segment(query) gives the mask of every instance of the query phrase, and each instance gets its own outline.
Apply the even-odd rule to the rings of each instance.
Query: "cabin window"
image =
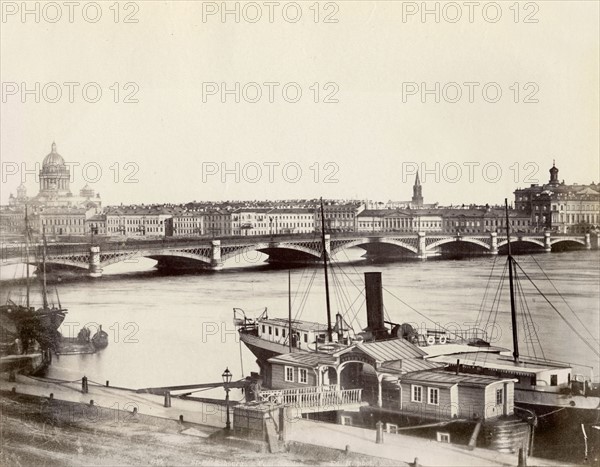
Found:
[[[262,334],[265,334],[266,330],[266,326],[264,325],[262,325]]]
[[[411,401],[414,402],[422,402],[423,389],[422,386],[415,385],[411,385]]]
[[[275,328],[275,336],[277,336],[278,338],[279,334],[279,328]]]
[[[352,417],[350,416],[341,416],[340,421],[341,421],[341,425],[351,426],[352,424]]]
[[[286,337],[286,330],[284,329],[282,329],[282,337],[286,338],[284,337]]]
[[[308,343],[308,334],[305,333],[304,336],[304,342],[307,343]]]
[[[288,382],[294,382],[294,369],[295,368],[286,366],[285,369],[285,381]]]
[[[386,431],[389,433],[397,434],[398,432],[398,424],[386,423]]]
[[[496,390],[496,405],[502,405],[504,402],[504,392],[503,388],[500,388]]]
[[[530,381],[531,386],[536,386],[537,382],[536,377],[536,375],[532,375]]]
[[[450,434],[445,432],[436,432],[436,437],[438,442],[445,443],[450,443]]]
[[[557,376],[556,374],[552,374],[551,376],[550,374],[550,385],[553,386],[557,386],[558,384]]]
[[[439,405],[439,389],[437,388],[428,388],[428,404],[435,405]]]
[[[269,335],[273,334],[272,333],[272,328],[270,325],[268,329],[269,329]]]
[[[298,375],[299,381],[300,383],[307,384],[307,369],[300,368],[298,371]]]

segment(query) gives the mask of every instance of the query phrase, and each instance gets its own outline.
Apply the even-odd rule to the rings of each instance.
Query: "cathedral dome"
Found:
[[[62,156],[56,152],[56,144],[52,142],[51,152],[44,158],[43,163],[43,167],[50,166],[64,166],[65,162]]]

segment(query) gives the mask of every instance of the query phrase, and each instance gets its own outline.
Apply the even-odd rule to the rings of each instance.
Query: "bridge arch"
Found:
[[[417,246],[395,238],[375,237],[364,237],[362,238],[343,243],[332,249],[331,254],[332,255],[336,254],[346,249],[354,247],[360,247],[364,245],[371,245],[375,244],[384,245],[392,245],[416,254],[418,253]]]
[[[221,248],[226,251],[221,256],[222,261],[225,261],[234,257],[255,251],[270,255],[277,251],[284,253],[287,250],[302,253],[309,259],[317,259],[321,258],[321,252],[303,245],[292,243],[274,243],[262,242],[252,245],[248,245],[236,248],[228,247]]]
[[[426,251],[432,251],[439,247],[443,245],[454,243],[458,244],[465,243],[476,245],[486,250],[491,250],[491,246],[486,242],[482,240],[476,238],[464,237],[459,237],[445,238],[433,242],[426,247]]]

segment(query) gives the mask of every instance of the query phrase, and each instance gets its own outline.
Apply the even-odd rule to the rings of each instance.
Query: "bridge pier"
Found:
[[[423,232],[418,232],[418,234],[417,255],[418,259],[425,260],[427,259],[426,244],[426,234]]]
[[[325,234],[324,236],[325,250],[327,254],[328,259],[329,258],[331,254],[331,235],[329,234]]]
[[[491,232],[490,235],[490,240],[491,244],[490,253],[492,255],[498,255],[498,246],[497,233],[495,232]]]
[[[224,265],[221,254],[221,240],[211,240],[211,257],[210,268],[213,270],[219,270],[223,269]]]
[[[548,253],[551,252],[552,248],[551,247],[551,236],[550,232],[544,232],[544,251]]]
[[[591,237],[590,233],[586,233],[585,236],[585,248],[588,250],[592,249],[591,238]]]
[[[102,269],[100,266],[100,246],[90,246],[89,267],[89,271],[88,276],[94,278],[98,278],[102,276]]]

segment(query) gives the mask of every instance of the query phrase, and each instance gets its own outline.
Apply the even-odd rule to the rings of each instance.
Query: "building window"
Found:
[[[305,384],[307,384],[307,369],[300,368],[298,371],[299,377],[299,382]]]
[[[550,374],[550,385],[553,386],[557,386],[558,384],[557,380],[557,376],[556,374],[552,374],[551,376]]]
[[[437,388],[428,388],[428,404],[435,405],[439,405],[439,389]]]
[[[295,368],[286,366],[285,369],[285,374],[284,374],[286,383],[287,382],[294,382],[294,369]]]
[[[445,432],[437,432],[436,435],[437,441],[443,443],[450,443],[450,434]]]
[[[496,405],[502,405],[504,402],[504,392],[502,388],[500,388],[496,390]]]
[[[411,385],[411,401],[414,402],[422,402],[422,396],[423,392],[422,390],[422,386],[415,385]]]

